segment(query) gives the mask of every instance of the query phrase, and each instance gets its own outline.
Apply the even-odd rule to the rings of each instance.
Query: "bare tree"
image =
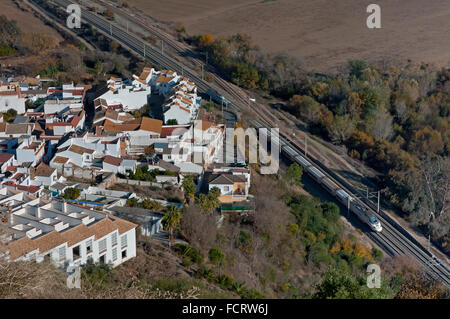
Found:
[[[388,140],[392,137],[393,131],[392,117],[387,110],[383,107],[377,109],[377,110],[373,116],[373,122],[371,127],[372,135],[379,139],[383,138]]]

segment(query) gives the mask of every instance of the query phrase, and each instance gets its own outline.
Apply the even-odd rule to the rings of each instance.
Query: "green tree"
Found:
[[[3,114],[3,117],[6,122],[12,122],[15,118],[17,115],[17,111],[14,109],[8,109],[6,113]]]
[[[286,174],[286,179],[287,177],[288,182],[298,186],[302,186],[301,180],[303,172],[302,168],[299,164],[295,163],[294,163],[289,166],[289,167]]]
[[[209,213],[220,206],[220,202],[219,197],[221,193],[220,194],[220,189],[216,188],[218,187],[213,187],[209,192],[207,195],[203,194],[199,194],[196,199],[196,203],[199,204],[204,214],[205,213]]]
[[[78,198],[80,194],[80,189],[74,187],[72,188],[67,188],[64,193],[63,198],[68,199],[74,200]]]
[[[196,189],[193,178],[191,175],[187,175],[189,176],[184,177],[182,184],[182,185],[185,195],[189,200],[194,196]]]
[[[158,211],[158,212],[163,210],[163,205],[160,203],[156,201],[155,201],[147,198],[143,200],[142,204],[143,208],[154,211]]]
[[[221,268],[224,264],[225,259],[225,255],[220,249],[216,248],[211,248],[209,251],[208,255],[209,259],[210,262],[218,267],[219,274],[220,274],[220,270]]]
[[[364,277],[358,278],[350,274],[347,270],[331,267],[323,276],[321,282],[316,287],[316,291],[313,295],[313,298],[322,299],[388,299],[393,298],[395,294],[393,290],[382,281],[381,288],[373,289],[368,288]]]
[[[355,128],[354,122],[347,113],[346,115],[342,116],[335,116],[331,123],[328,127],[328,133],[330,138],[333,143],[340,143],[344,142],[349,139],[353,132]]]
[[[350,72],[349,72],[351,76],[354,76],[359,79],[362,76],[363,72],[363,71],[367,66],[365,62],[361,60],[350,60],[348,63]]]
[[[167,230],[169,233],[169,242],[172,243],[173,239],[173,233],[174,231],[178,226],[181,220],[182,214],[181,216],[181,211],[175,206],[173,205],[169,205],[171,206],[168,206],[162,220],[163,225]]]

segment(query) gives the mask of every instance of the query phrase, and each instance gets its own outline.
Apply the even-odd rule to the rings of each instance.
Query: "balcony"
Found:
[[[244,191],[242,191],[238,189],[239,190],[237,190],[232,193],[232,197],[235,198],[241,199],[243,198],[247,198],[248,194]]]

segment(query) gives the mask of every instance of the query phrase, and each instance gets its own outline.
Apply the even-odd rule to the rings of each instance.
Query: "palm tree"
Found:
[[[177,227],[181,219],[181,212],[175,205],[171,205],[167,207],[165,214],[162,221],[164,226],[164,228],[166,228],[169,233],[169,246],[173,239],[173,232]]]

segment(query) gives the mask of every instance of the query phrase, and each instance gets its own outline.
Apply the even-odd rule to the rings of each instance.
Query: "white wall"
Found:
[[[3,112],[7,112],[10,108],[16,110],[18,114],[22,114],[25,113],[25,98],[20,98],[16,95],[9,95],[7,96],[0,96],[0,112],[5,113]]]

